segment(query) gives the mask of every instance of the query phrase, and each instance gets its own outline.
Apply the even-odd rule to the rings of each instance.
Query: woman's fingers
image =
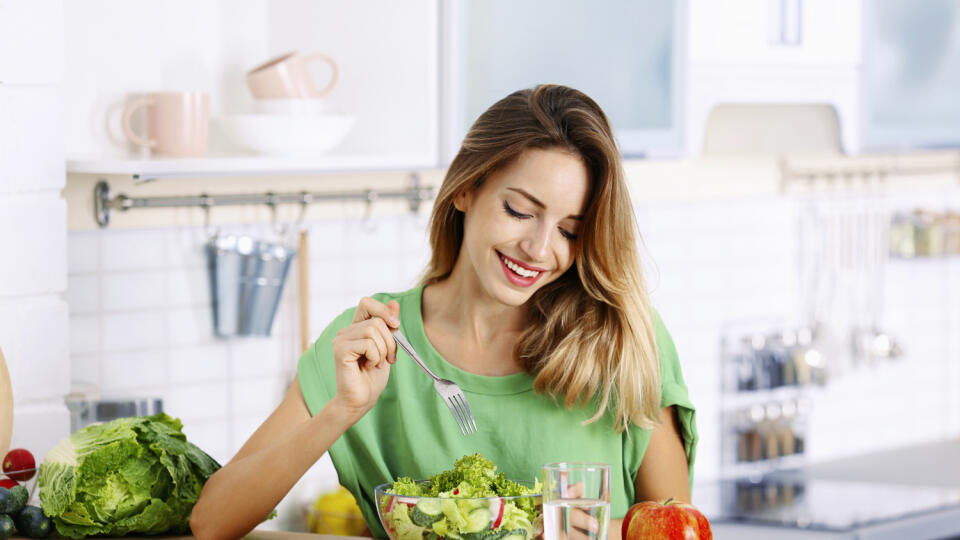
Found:
[[[569,514],[570,524],[574,530],[570,536],[577,537],[576,531],[583,534],[583,537],[590,537],[595,538],[599,530],[599,520],[589,514],[586,510],[579,508],[572,508]]]
[[[378,317],[384,320],[387,324],[393,328],[399,327],[399,305],[396,301],[392,301],[388,304],[384,304],[370,297],[365,297],[360,300],[353,319],[354,324],[374,317]]]

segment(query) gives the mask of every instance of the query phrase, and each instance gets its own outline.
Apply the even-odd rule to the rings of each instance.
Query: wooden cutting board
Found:
[[[13,398],[11,381],[2,349],[0,349],[0,460],[5,456],[10,446],[13,426]]]

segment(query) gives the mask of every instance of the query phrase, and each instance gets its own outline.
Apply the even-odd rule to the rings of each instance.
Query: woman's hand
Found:
[[[361,416],[372,408],[387,383],[391,366],[396,360],[396,345],[391,332],[399,327],[399,304],[395,301],[384,304],[372,298],[366,297],[359,302],[352,324],[340,330],[333,341],[336,378],[336,393],[334,400],[346,409]]]
[[[585,540],[596,539],[600,532],[600,521],[583,508],[571,507],[565,517],[561,514],[558,524],[559,530],[554,536],[561,540]],[[584,496],[584,485],[581,481],[566,486],[563,497],[569,499],[578,499]]]

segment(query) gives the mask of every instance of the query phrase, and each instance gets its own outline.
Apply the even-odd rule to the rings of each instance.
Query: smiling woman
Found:
[[[511,93],[482,114],[470,129],[441,186],[430,223],[431,257],[420,285],[406,292],[374,294],[334,320],[300,359],[297,378],[283,401],[232,460],[206,483],[190,524],[198,538],[240,537],[258,523],[316,460],[328,450],[342,484],[354,494],[375,537],[386,536],[377,516],[374,487],[402,476],[423,480],[464,455],[479,453],[489,457],[510,480],[534,480],[548,462],[583,461],[610,463],[611,515],[620,519],[634,501],[674,498],[688,500],[697,437],[694,414],[670,335],[649,302],[638,259],[636,227],[617,148],[606,116],[593,100],[576,90],[554,84]],[[468,398],[479,432],[464,437],[427,376],[407,357],[399,358],[391,332],[399,328],[435,375],[456,382]],[[246,488],[269,468],[273,481],[251,492]],[[571,521],[585,536],[591,524]],[[611,538],[619,536],[619,521],[610,525]],[[419,537],[415,523],[407,532]]]

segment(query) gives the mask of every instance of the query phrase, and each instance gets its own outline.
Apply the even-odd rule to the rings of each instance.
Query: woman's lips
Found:
[[[534,284],[545,272],[545,270],[527,265],[513,259],[497,252],[504,273],[508,280],[515,285],[522,287],[528,287]]]

